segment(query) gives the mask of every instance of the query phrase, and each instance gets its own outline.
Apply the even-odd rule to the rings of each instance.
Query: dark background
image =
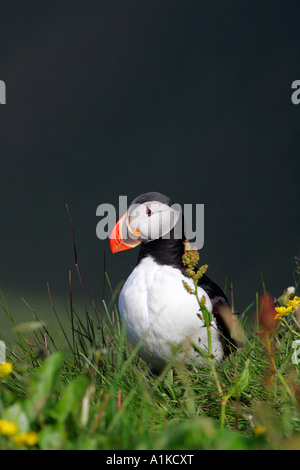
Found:
[[[200,262],[209,264],[208,275],[223,287],[227,276],[233,283],[236,310],[243,311],[262,289],[261,272],[267,288],[276,297],[293,282],[294,256],[299,254],[299,197],[300,107],[291,103],[291,83],[300,78],[300,9],[298,1],[184,1],[168,0],[32,1],[2,0],[0,6],[0,79],[5,81],[7,89],[7,104],[0,107],[0,218],[0,286],[16,317],[22,313],[21,296],[39,305],[37,298],[48,304],[46,283],[49,282],[54,296],[68,302],[68,270],[72,269],[75,291],[79,285],[75,279],[72,237],[65,206],[69,205],[75,229],[80,269],[86,286],[97,301],[101,301],[103,282],[103,260],[105,251],[107,270],[113,285],[126,278],[138,255],[138,250],[111,255],[107,242],[96,238],[96,209],[100,203],[118,204],[118,195],[127,195],[129,200],[144,192],[161,191],[180,203],[205,203],[205,242],[200,254]],[[47,310],[44,306],[39,316],[47,319]]]

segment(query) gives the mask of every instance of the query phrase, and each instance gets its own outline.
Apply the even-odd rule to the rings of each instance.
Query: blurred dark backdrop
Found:
[[[291,103],[291,83],[300,78],[300,5],[298,1],[274,1],[248,2],[232,1],[120,0],[2,1],[0,5],[0,79],[5,81],[7,89],[7,104],[0,107],[0,207],[1,225],[0,286],[11,302],[24,297],[47,299],[47,281],[57,297],[68,298],[68,271],[71,267],[75,278],[72,236],[65,207],[68,202],[74,224],[80,268],[86,286],[97,300],[101,299],[103,280],[103,258],[106,251],[106,265],[113,285],[126,278],[138,255],[137,249],[111,256],[107,242],[96,238],[96,208],[102,203],[118,204],[118,195],[127,195],[129,200],[144,192],[156,190],[165,193],[180,203],[205,203],[205,241],[199,261],[210,264],[208,274],[223,287],[226,277],[233,282],[236,309],[243,310],[262,289],[261,271],[268,290],[277,296],[293,282],[294,256],[299,254],[299,197],[300,107]]]

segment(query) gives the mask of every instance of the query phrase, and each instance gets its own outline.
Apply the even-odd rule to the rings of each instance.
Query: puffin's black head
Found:
[[[153,254],[159,246],[161,252],[179,243],[181,247],[184,239],[183,227],[183,218],[180,206],[176,204],[167,196],[158,192],[149,192],[139,196],[132,201],[127,211],[116,224],[110,236],[110,249],[114,253],[132,248],[142,243],[141,253],[146,252]]]

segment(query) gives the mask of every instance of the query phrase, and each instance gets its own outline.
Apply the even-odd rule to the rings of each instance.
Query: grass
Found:
[[[17,444],[12,436],[0,435],[0,449],[30,448],[45,449],[156,449],[275,449],[300,447],[300,409],[299,366],[293,364],[291,358],[293,351],[291,345],[294,338],[285,325],[280,325],[273,336],[273,350],[276,366],[293,392],[291,398],[276,374],[272,386],[266,386],[269,362],[263,342],[256,333],[256,325],[248,332],[246,347],[216,366],[216,371],[225,396],[227,397],[224,428],[221,427],[220,398],[211,369],[209,365],[199,368],[178,364],[174,360],[160,376],[153,376],[138,355],[138,348],[131,350],[115,304],[110,311],[104,300],[102,310],[93,302],[85,302],[83,319],[73,312],[70,321],[69,333],[64,330],[66,344],[64,350],[57,349],[52,335],[34,313],[35,328],[25,333],[19,330],[16,344],[7,350],[8,360],[13,363],[13,371],[9,376],[0,380],[0,418],[17,424],[19,433],[34,431],[38,437],[38,442],[31,446],[27,443]],[[2,307],[14,325],[14,320],[2,297]],[[93,307],[93,313],[89,313],[89,307]]]
[[[29,306],[34,320],[25,329],[18,327],[2,293],[1,307],[16,330],[17,339],[13,345],[7,344],[7,360],[13,364],[13,371],[0,377],[0,449],[131,450],[266,449],[300,449],[300,393],[299,366],[292,361],[293,350],[292,344],[299,334],[294,316],[289,315],[272,330],[267,329],[263,321],[264,310],[256,300],[255,321],[248,321],[245,347],[216,365],[214,372],[209,361],[202,368],[175,362],[175,358],[159,376],[153,375],[138,355],[138,346],[133,350],[128,343],[124,326],[120,320],[117,305],[118,289],[114,292],[106,274],[106,290],[110,292],[108,304],[103,297],[100,307],[86,294],[75,254],[75,264],[82,291],[82,312],[78,313],[74,308],[71,273],[69,277],[69,325],[63,325],[48,288],[49,300],[65,343],[64,348],[56,346],[54,333],[42,322],[37,313]],[[15,432],[9,432],[9,422],[15,425]],[[220,385],[217,389],[215,372]]]

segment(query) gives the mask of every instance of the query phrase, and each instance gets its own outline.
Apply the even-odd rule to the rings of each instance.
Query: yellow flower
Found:
[[[293,310],[297,309],[300,305],[300,297],[296,296],[291,300],[287,300],[286,303],[286,304],[288,307],[292,307]]]
[[[6,362],[2,364],[0,362],[0,378],[6,378],[12,371],[13,367],[12,363],[8,362]]]
[[[33,446],[38,443],[39,438],[37,433],[32,431],[28,431],[30,432],[19,433],[21,434],[16,434],[13,438],[14,442],[18,445],[24,445]]]
[[[16,434],[16,433],[18,429],[16,424],[7,420],[0,419],[0,434],[8,436],[12,436],[12,435]]]
[[[275,319],[279,319],[283,316],[285,316],[289,314],[292,310],[292,307],[287,307],[281,306],[283,307],[275,307],[276,312],[277,310],[277,315],[275,315]]]
[[[265,427],[261,425],[257,425],[254,430],[254,434],[256,437],[261,435],[265,433],[266,431],[266,427]]]

